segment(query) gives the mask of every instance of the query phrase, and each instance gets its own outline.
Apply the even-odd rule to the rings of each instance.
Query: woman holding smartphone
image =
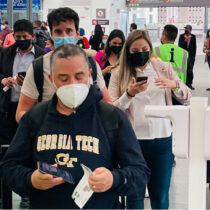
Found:
[[[120,59],[120,67],[113,72],[112,73],[109,86],[109,92],[114,104],[126,112],[132,124],[143,153],[145,159],[151,171],[151,177],[148,185],[148,189],[151,201],[151,207],[154,209],[168,209],[169,205],[169,191],[172,167],[174,156],[172,151],[171,123],[168,119],[156,118],[145,118],[144,111],[144,107],[147,105],[172,105],[171,89],[180,101],[185,102],[189,100],[191,96],[191,91],[178,77],[174,72],[170,63],[164,63],[152,56],[152,45],[145,31],[136,30],[129,35],[122,51]],[[145,189],[141,189],[141,193],[133,195],[127,197],[127,209],[143,209],[143,200],[144,202]],[[143,80],[139,77],[144,77]]]
[[[123,32],[120,30],[116,29],[112,31],[109,36],[104,50],[102,50],[98,51],[95,57],[96,62],[100,65],[106,84],[107,88],[108,87],[110,79],[112,69],[114,69],[119,63],[119,61],[120,53],[124,44],[125,40],[125,38]]]

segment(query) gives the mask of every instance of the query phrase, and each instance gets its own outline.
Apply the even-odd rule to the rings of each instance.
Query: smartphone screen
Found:
[[[65,181],[71,184],[75,184],[75,182],[71,174],[68,172],[64,170],[59,168],[60,167],[55,167],[47,163],[41,162],[36,163],[38,164],[38,169],[43,173],[47,173],[52,175],[56,177],[62,177],[64,181]]]
[[[136,82],[145,81],[143,80],[147,81],[148,77],[147,76],[143,76],[141,77],[137,77]]]
[[[24,77],[25,77],[26,73],[27,72],[18,72],[18,76],[20,76],[20,75]]]

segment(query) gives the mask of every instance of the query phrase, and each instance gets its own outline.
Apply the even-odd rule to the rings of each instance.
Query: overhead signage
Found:
[[[126,2],[126,6],[129,7],[210,7],[210,0],[125,0]]]
[[[27,0],[13,0],[13,10],[27,10]]]
[[[103,25],[109,25],[109,20],[99,20],[93,19],[92,21],[92,25],[98,25],[96,24]]]
[[[105,9],[96,9],[96,17],[97,19],[100,18],[98,19],[102,18],[102,19],[106,18],[105,15]]]
[[[18,11],[23,11],[27,10],[27,0],[13,0],[13,10]],[[40,0],[33,0],[32,3],[32,9],[36,11],[40,10],[41,8]],[[0,10],[7,10],[7,0],[0,0]]]

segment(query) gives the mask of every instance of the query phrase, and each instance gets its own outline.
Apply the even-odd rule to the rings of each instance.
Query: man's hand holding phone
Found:
[[[53,177],[53,175],[47,174],[45,174],[41,172],[38,169],[34,171],[31,177],[31,182],[34,188],[35,188],[39,190],[46,190],[54,187],[63,183],[64,183],[64,182],[63,178],[59,177]]]
[[[16,79],[18,85],[21,86],[22,86],[26,73],[27,72],[19,72]]]

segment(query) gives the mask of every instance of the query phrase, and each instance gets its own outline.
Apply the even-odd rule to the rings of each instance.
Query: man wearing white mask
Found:
[[[22,117],[19,128],[7,153],[1,165],[1,175],[4,183],[17,193],[30,196],[30,208],[35,209],[75,209],[79,207],[87,209],[105,209],[120,208],[118,195],[128,195],[142,189],[138,186],[144,187],[148,181],[150,172],[147,167],[132,128],[125,114],[117,108],[104,102],[101,102],[102,94],[99,88],[95,85],[90,85],[90,80],[91,72],[86,55],[80,47],[70,44],[61,46],[54,51],[51,57],[51,64],[52,72],[50,76],[52,82],[56,89],[56,92],[51,100],[37,105]],[[62,177],[54,177],[48,173],[44,174],[39,171],[36,165],[39,161],[47,163],[52,165],[56,163],[58,168],[61,167],[72,175],[75,184],[66,183]],[[104,110],[101,105],[110,107],[106,111],[106,115],[109,115],[116,119],[115,130],[116,137],[111,139],[105,127],[107,127],[102,119],[104,116]],[[89,174],[84,182],[86,187],[79,191],[74,201],[72,196],[83,175],[82,164],[94,172]],[[31,136],[34,131],[31,122],[33,121],[32,116],[44,115],[39,129],[35,135]],[[88,191],[92,192],[87,200],[81,206],[79,197]],[[114,129],[111,125],[110,129]],[[120,164],[120,168],[116,167]]]
[[[39,59],[43,59],[42,64],[43,73],[40,75],[44,75],[43,84],[41,90],[43,90],[42,94],[40,94],[40,91],[37,87],[35,79],[35,73],[33,65],[29,68],[22,87],[21,92],[20,98],[16,114],[16,119],[18,123],[25,112],[31,108],[37,101],[45,101],[51,98],[55,91],[55,90],[49,79],[50,69],[50,58],[52,51],[44,56]],[[48,14],[48,21],[51,33],[52,39],[53,39],[55,48],[56,48],[64,44],[75,44],[79,36],[79,17],[77,13],[73,10],[69,8],[65,7],[66,8],[59,8],[54,10]],[[100,67],[96,64],[97,68],[97,72],[96,83],[102,91],[103,95],[103,101],[111,102],[102,74]],[[92,50],[85,50],[88,56],[94,57],[95,54],[92,55]]]

